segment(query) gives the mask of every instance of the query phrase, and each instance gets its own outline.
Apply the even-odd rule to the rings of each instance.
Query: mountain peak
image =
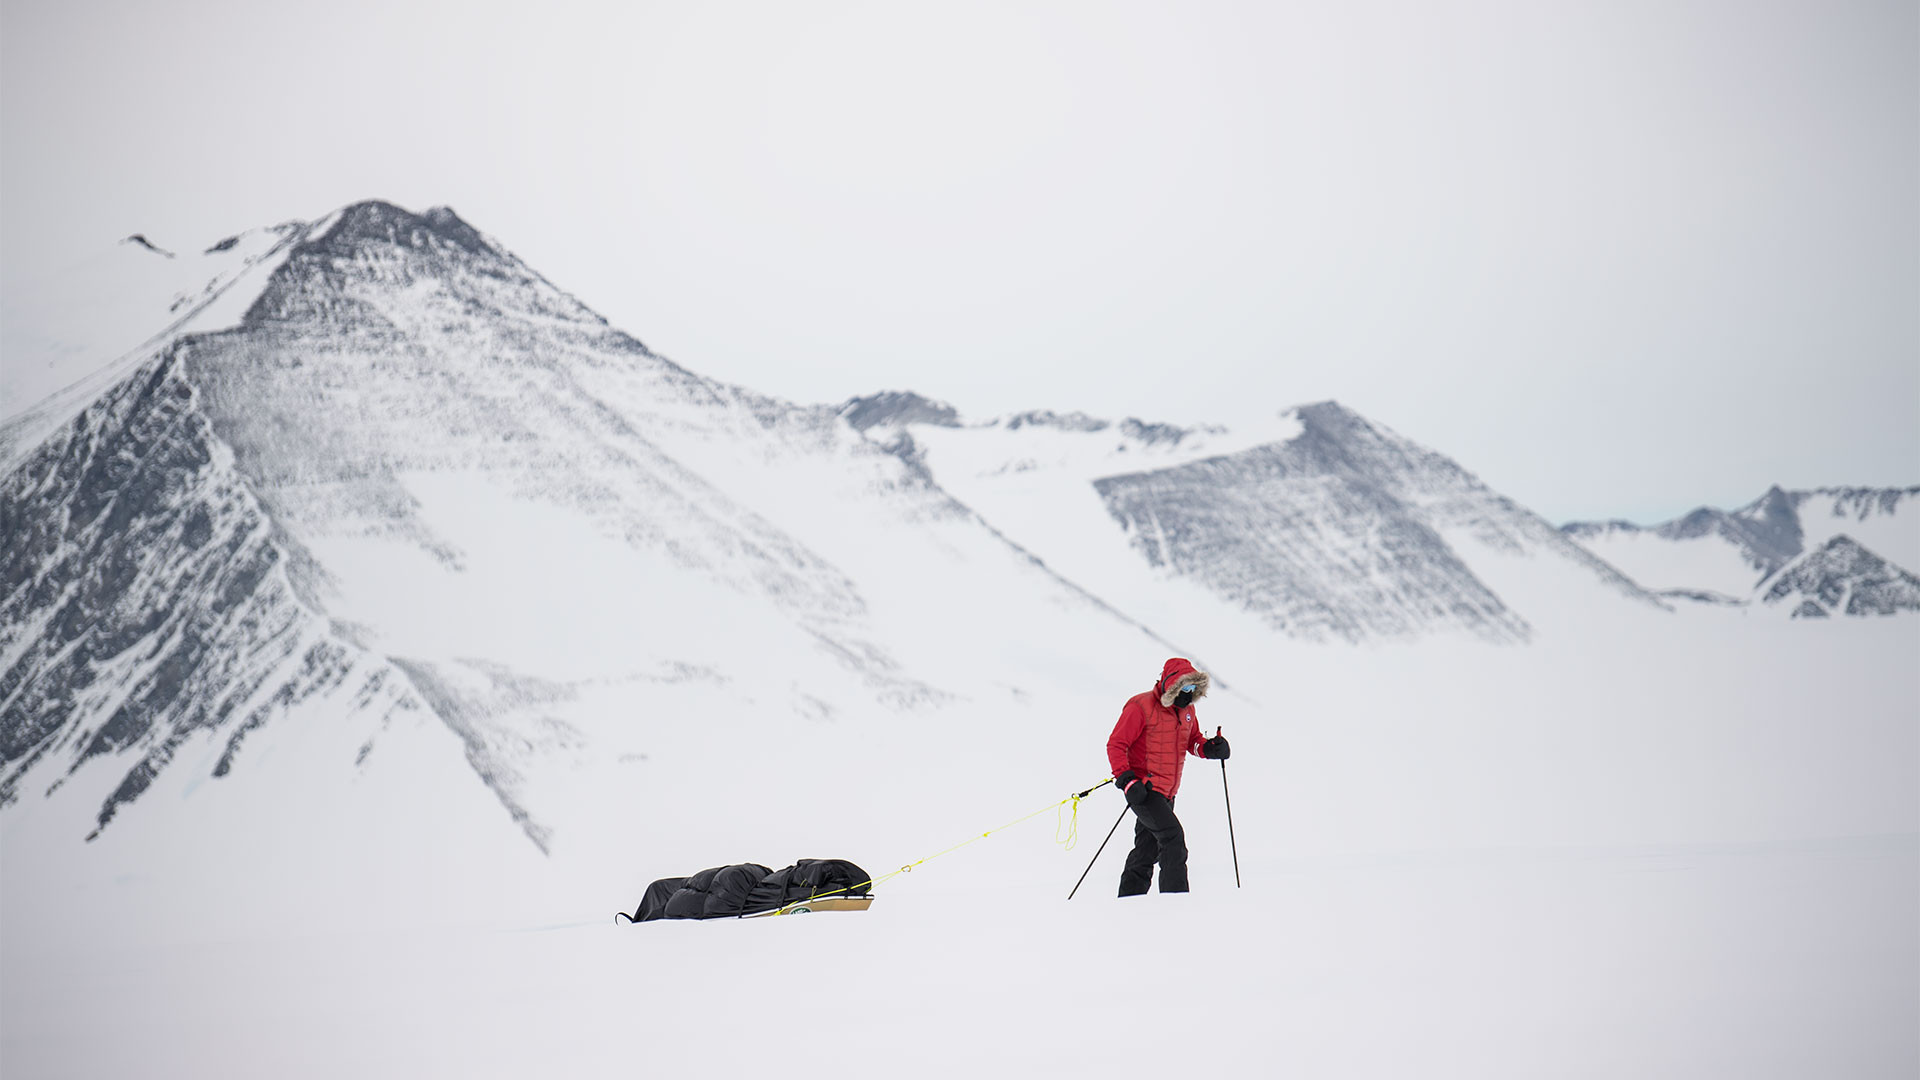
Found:
[[[1295,406],[1282,412],[1281,416],[1294,418],[1310,428],[1315,426],[1329,430],[1346,430],[1358,427],[1373,428],[1372,424],[1364,416],[1333,399]]]
[[[1748,547],[1779,566],[1803,551],[1806,542],[1798,511],[1798,500],[1775,484],[1757,501],[1731,515],[1745,536]]]
[[[1294,452],[1313,462],[1317,470],[1371,478],[1377,481],[1393,478],[1396,483],[1420,476],[1419,484],[1475,485],[1479,482],[1453,461],[1416,444],[1331,399],[1287,410],[1282,416],[1298,421],[1300,431],[1284,441]]]
[[[1785,516],[1794,514],[1799,500],[1776,484],[1772,486],[1760,497],[1738,512],[1743,516],[1755,519],[1768,520],[1778,520]]]
[[[1281,414],[1296,419],[1302,427],[1301,437],[1314,442],[1347,446],[1360,442],[1391,442],[1394,438],[1365,417],[1332,399],[1296,407]]]
[[[383,243],[417,249],[431,247],[436,240],[475,255],[493,256],[500,253],[449,207],[439,205],[419,215],[382,200],[366,200],[342,208],[332,226],[309,246],[342,253],[367,243]]]

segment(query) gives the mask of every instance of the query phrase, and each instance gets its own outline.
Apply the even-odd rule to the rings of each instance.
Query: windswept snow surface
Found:
[[[879,874],[990,830],[1105,774],[1101,745],[1121,700],[1154,674],[1116,664],[1101,691],[1067,677],[1018,704],[958,706],[912,723],[854,694],[827,724],[803,728],[714,694],[690,694],[686,736],[633,765],[626,793],[600,806],[613,825],[539,859],[530,846],[483,843],[484,794],[458,771],[372,757],[358,793],[304,783],[299,723],[266,727],[270,759],[201,790],[174,790],[194,828],[161,836],[137,813],[93,844],[21,850],[24,814],[5,814],[4,1061],[25,1076],[610,1075],[713,1068],[717,1048],[828,1045],[919,1076],[1039,1075],[1127,1069],[1333,1076],[1899,1077],[1920,1066],[1920,963],[1915,656],[1920,619],[1795,623],[1712,609],[1680,617],[1649,610],[1634,634],[1554,634],[1522,650],[1464,642],[1367,649],[1292,645],[1201,704],[1202,723],[1226,727],[1242,888],[1234,889],[1218,766],[1191,760],[1180,804],[1192,847],[1194,895],[1113,900],[1124,831],[1070,904],[1065,897],[1120,807],[1107,791],[1081,806],[1079,846],[1063,852],[1052,812],[934,859],[884,886],[871,913],[615,927],[649,880],[724,862],[846,856]],[[1176,1033],[1137,1037],[1146,1009],[1171,1009]],[[800,1076],[837,1075],[844,1063],[797,1057],[784,1070]],[[303,793],[298,812],[272,793],[286,783]],[[777,783],[755,764],[777,758]]]
[[[853,915],[617,928],[607,925],[468,931],[436,926],[345,937],[325,931],[68,956],[59,981],[9,1002],[10,1022],[32,1034],[8,1049],[24,1076],[604,1076],[725,1074],[774,1057],[783,1076],[1025,1077],[1119,1075],[1379,1077],[1896,1078],[1913,1075],[1915,854],[1909,845],[1865,841],[1824,848],[1646,849],[1570,857],[1380,859],[1253,866],[1241,891],[1213,876],[1207,894],[1120,902],[1102,897],[930,894]]]

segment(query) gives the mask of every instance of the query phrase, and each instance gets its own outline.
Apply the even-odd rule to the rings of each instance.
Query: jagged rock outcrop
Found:
[[[850,399],[836,411],[857,430],[864,431],[879,426],[904,426],[920,424],[948,427],[959,427],[959,414],[953,406],[926,398],[912,392],[887,391]]]
[[[176,356],[169,355],[137,373],[61,430],[0,483],[0,806],[21,798],[20,783],[37,764],[53,764],[54,784],[97,757],[132,753],[131,766],[97,814],[100,827],[149,785],[189,737],[215,732],[227,742],[214,775],[228,772],[246,735],[287,704],[352,685],[360,693],[381,677],[294,598],[271,525],[232,467],[231,455],[213,436]]]
[[[1889,615],[1902,611],[1920,611],[1920,577],[1891,564],[1843,534],[1783,567],[1760,586],[1759,597],[1762,604],[1791,607],[1794,617]]]

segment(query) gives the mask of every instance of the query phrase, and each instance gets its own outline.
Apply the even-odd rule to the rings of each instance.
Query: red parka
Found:
[[[1205,673],[1196,671],[1186,659],[1174,657],[1166,662],[1161,678],[1151,690],[1128,699],[1106,745],[1113,776],[1131,769],[1138,780],[1153,780],[1152,789],[1172,798],[1178,791],[1186,755],[1201,756],[1204,737],[1200,731],[1193,704],[1178,712],[1171,706],[1172,690],[1184,682],[1196,683],[1197,695],[1204,695],[1209,680]]]

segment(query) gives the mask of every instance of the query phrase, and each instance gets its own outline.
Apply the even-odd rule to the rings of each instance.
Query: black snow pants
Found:
[[[1189,892],[1187,865],[1188,853],[1181,824],[1174,813],[1172,800],[1156,791],[1149,791],[1144,801],[1133,810],[1136,815],[1135,843],[1126,860],[1117,894],[1122,897],[1145,894],[1151,882],[1154,863],[1158,861],[1160,868],[1160,893]]]

